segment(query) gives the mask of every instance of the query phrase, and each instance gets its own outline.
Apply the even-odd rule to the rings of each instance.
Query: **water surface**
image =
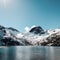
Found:
[[[40,46],[12,46],[10,47],[0,47],[0,60],[60,60],[60,47],[54,47]]]

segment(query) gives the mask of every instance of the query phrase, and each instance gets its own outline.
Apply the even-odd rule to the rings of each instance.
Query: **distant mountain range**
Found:
[[[0,25],[0,46],[31,46],[29,45],[34,46],[60,46],[60,29],[48,30],[45,31],[41,28],[43,27],[37,26],[33,27],[30,29],[29,29],[28,33],[27,31],[23,32],[21,32],[14,28],[10,27],[5,27]]]

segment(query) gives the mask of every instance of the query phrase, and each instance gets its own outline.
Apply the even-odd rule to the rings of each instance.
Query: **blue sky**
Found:
[[[60,1],[58,0],[0,0],[0,24],[7,27],[13,27],[21,31],[24,31],[24,28],[27,26],[32,27],[30,26],[36,25],[37,26],[41,26],[45,29],[51,29],[60,28]]]

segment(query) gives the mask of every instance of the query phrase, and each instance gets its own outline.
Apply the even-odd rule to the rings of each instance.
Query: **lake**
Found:
[[[60,60],[60,47],[56,47],[44,46],[12,46],[8,47],[2,46],[0,48],[0,60]]]

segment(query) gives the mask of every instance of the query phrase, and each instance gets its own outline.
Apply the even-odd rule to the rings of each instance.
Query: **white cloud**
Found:
[[[30,28],[29,27],[25,27],[25,31],[28,32],[29,32]]]
[[[33,28],[36,26],[34,25],[30,27],[25,27],[25,31],[28,32]]]

